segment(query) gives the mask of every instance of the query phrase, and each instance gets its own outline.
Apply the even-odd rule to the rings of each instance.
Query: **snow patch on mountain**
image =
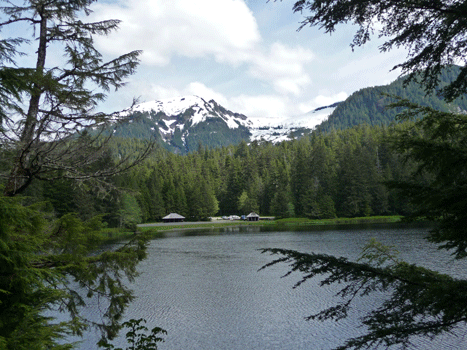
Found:
[[[182,115],[191,109],[192,111],[190,119],[191,127],[205,121],[209,118],[221,118],[227,125],[230,129],[234,129],[243,126],[247,127],[251,126],[251,121],[243,115],[229,111],[220,106],[213,100],[207,101],[200,97],[192,95],[194,96],[181,97],[170,99],[166,99],[155,101],[144,102],[135,106],[125,114],[128,115],[135,112],[162,113],[169,117],[164,121],[168,122],[173,120],[168,118]],[[178,119],[173,119],[174,123]],[[172,122],[170,126],[175,126]]]
[[[175,116],[183,113],[189,108],[193,106],[197,106],[199,111],[198,105],[201,101],[206,102],[196,96],[189,96],[180,98],[151,101],[142,103],[135,106],[129,111],[134,112],[149,112],[153,111],[157,113],[161,112],[169,116]]]
[[[136,112],[144,113],[155,123],[164,142],[168,143],[173,142],[176,133],[181,137],[181,141],[185,146],[191,128],[201,123],[218,122],[222,120],[229,129],[233,130],[241,127],[251,134],[249,141],[266,141],[277,143],[302,136],[312,130],[323,121],[327,119],[339,103],[328,106],[318,108],[305,114],[288,118],[276,118],[250,119],[242,114],[232,112],[219,105],[213,100],[207,101],[197,96],[186,96],[182,97],[140,103],[129,110],[123,115],[130,116]],[[210,134],[217,133],[217,130],[210,130]]]
[[[254,123],[255,126],[251,129],[252,136],[250,141],[260,141],[262,140],[277,143],[299,137],[312,130],[318,125],[327,119],[332,113],[340,102],[338,102],[329,106],[320,107],[302,115],[288,118],[283,118],[256,120]]]

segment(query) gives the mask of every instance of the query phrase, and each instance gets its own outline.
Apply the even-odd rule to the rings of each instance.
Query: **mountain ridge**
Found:
[[[467,111],[467,96],[450,104],[446,103],[436,92],[428,94],[415,81],[405,85],[403,76],[388,85],[364,88],[353,93],[346,100],[319,107],[305,114],[279,120],[263,118],[262,124],[242,114],[230,111],[212,99],[208,101],[198,96],[187,96],[141,103],[121,115],[129,119],[128,123],[117,126],[114,135],[122,137],[144,138],[154,138],[172,152],[185,154],[198,149],[200,144],[209,148],[226,146],[244,141],[251,142],[269,142],[276,143],[302,137],[315,131],[328,132],[334,129],[346,129],[360,124],[377,125],[394,123],[398,110],[385,108],[387,104],[395,101],[390,95],[406,98],[412,102],[446,111],[454,108],[463,111]],[[440,76],[440,86],[453,80],[457,71],[455,66],[444,69]]]
[[[317,130],[324,132],[328,132],[334,129],[340,130],[352,127],[361,124],[367,124],[371,126],[378,125],[387,125],[395,121],[397,115],[400,111],[397,109],[386,108],[386,105],[396,102],[395,96],[408,100],[413,103],[423,106],[427,106],[442,111],[467,111],[467,95],[457,99],[451,103],[448,103],[435,91],[427,93],[423,87],[415,81],[409,83],[405,82],[406,77],[401,77],[386,85],[363,88],[353,93],[344,101],[338,105],[331,115],[319,125],[317,126]],[[460,67],[456,66],[447,66],[441,72],[439,76],[439,89],[455,80],[460,71]]]
[[[315,110],[303,115],[301,119],[295,117],[268,125],[259,124],[243,114],[230,111],[212,99],[208,101],[198,96],[193,95],[168,99],[143,102],[122,113],[121,116],[127,118],[128,122],[115,128],[114,135],[119,137],[154,138],[160,142],[168,149],[176,153],[184,154],[197,149],[200,144],[209,147],[225,146],[238,143],[244,140],[249,142],[256,141],[266,141],[275,143],[300,137],[311,132],[314,126],[331,112],[325,111],[326,107],[322,107],[316,115]]]
[[[133,137],[147,139],[153,138],[161,143],[168,149],[176,153],[188,153],[196,149],[200,143],[209,147],[216,147],[239,142],[250,137],[249,127],[253,124],[245,115],[233,112],[226,109],[213,100],[207,101],[199,96],[186,96],[169,99],[145,102],[137,105],[120,115],[127,118],[129,122],[116,126],[114,135],[118,137]]]

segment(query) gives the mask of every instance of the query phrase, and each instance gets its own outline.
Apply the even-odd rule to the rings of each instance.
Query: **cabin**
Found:
[[[185,218],[185,217],[182,216],[176,213],[170,213],[170,214],[162,218],[163,222],[183,222]]]
[[[259,221],[259,215],[254,212],[251,213],[246,216],[246,220],[249,221]]]

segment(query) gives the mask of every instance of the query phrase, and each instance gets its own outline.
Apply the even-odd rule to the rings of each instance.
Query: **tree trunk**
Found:
[[[29,106],[23,130],[18,143],[17,155],[14,160],[14,163],[4,190],[4,195],[9,196],[14,196],[20,193],[26,189],[33,179],[34,173],[33,165],[31,157],[35,146],[40,140],[38,136],[35,136],[35,131],[38,123],[38,119],[40,100],[43,93],[43,87],[38,79],[33,85],[29,102]],[[43,8],[37,10],[40,17],[40,24],[39,45],[37,53],[36,74],[36,78],[42,79],[45,64],[47,47],[47,15]]]

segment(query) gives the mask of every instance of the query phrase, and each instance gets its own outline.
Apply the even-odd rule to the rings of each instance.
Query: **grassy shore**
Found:
[[[373,216],[371,217],[342,218],[326,219],[319,219],[313,220],[305,218],[290,218],[277,220],[275,224],[282,225],[333,225],[346,224],[385,223],[393,223],[400,222],[403,217],[401,216]]]
[[[270,227],[274,226],[281,227],[331,225],[367,224],[380,223],[396,223],[401,221],[402,216],[375,216],[373,217],[339,218],[331,219],[321,219],[313,220],[305,218],[290,218],[274,220],[263,220],[255,222],[241,221],[235,221],[227,222],[205,221],[180,225],[175,224],[168,226],[160,226],[138,227],[138,232],[146,233],[156,237],[163,232],[177,230],[209,229],[226,227],[245,226],[266,226]],[[122,229],[104,229],[101,234],[108,240],[128,238],[134,235],[134,231]]]
[[[402,217],[400,216],[378,216],[376,217],[339,218],[331,219],[327,219],[313,220],[305,218],[292,218],[273,220],[263,220],[255,222],[242,221],[220,222],[213,221],[179,225],[175,224],[168,226],[160,226],[138,227],[138,231],[148,233],[155,236],[165,231],[180,230],[205,229],[239,226],[275,226],[279,227],[288,226],[300,226],[323,225],[338,225],[361,224],[384,223],[396,223],[401,221]]]

